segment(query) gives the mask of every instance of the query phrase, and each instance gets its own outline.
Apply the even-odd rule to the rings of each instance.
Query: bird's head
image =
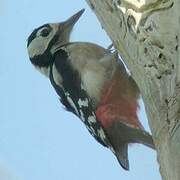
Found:
[[[28,38],[27,46],[29,57],[33,65],[38,68],[48,68],[51,63],[53,60],[52,56],[56,48],[60,47],[69,42],[70,35],[73,28],[73,27],[85,10],[83,9],[78,12],[65,21],[60,23],[55,23],[45,24],[37,28],[32,32]]]

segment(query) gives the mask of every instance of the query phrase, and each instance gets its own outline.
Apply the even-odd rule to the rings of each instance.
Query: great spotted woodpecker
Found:
[[[126,71],[125,67],[118,57],[116,53],[112,53],[111,51],[92,43],[82,42],[69,42],[70,34],[74,25],[78,20],[84,11],[83,9],[71,17],[67,21],[60,23],[55,23],[45,24],[39,27],[32,32],[28,39],[27,47],[30,60],[33,65],[50,79],[52,85],[60,98],[61,102],[65,106],[67,110],[77,115],[82,121],[90,132],[98,142],[107,147],[114,153],[122,167],[127,170],[129,169],[128,152],[128,143],[140,143],[154,149],[154,145],[153,140],[150,134],[146,132],[138,119],[137,113],[139,93],[138,87],[132,78]]]

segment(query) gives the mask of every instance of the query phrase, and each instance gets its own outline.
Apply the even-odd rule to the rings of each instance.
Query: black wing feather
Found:
[[[97,121],[96,116],[94,112],[91,100],[88,96],[81,83],[81,80],[78,72],[72,68],[69,62],[68,55],[66,51],[62,49],[60,49],[55,53],[54,58],[54,64],[58,72],[61,76],[63,80],[62,85],[60,85],[56,84],[55,79],[54,81],[53,74],[52,65],[50,69],[50,80],[58,95],[60,96],[62,104],[66,107],[68,111],[70,111],[78,116],[85,124],[88,130],[94,137],[98,142],[105,146],[110,146],[110,144],[101,125],[99,121]],[[85,103],[80,104],[80,101]]]

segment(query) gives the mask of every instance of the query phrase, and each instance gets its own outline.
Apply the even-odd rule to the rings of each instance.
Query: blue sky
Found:
[[[58,0],[45,1],[43,0],[20,0],[16,1],[10,0],[0,0],[0,21],[1,23],[0,36],[1,41],[0,46],[1,51],[0,56],[0,74],[1,90],[0,97],[1,101],[0,106],[1,117],[0,124],[0,180],[65,180],[79,180],[83,179],[90,180],[104,179],[143,180],[161,180],[158,170],[158,165],[156,161],[156,153],[146,147],[139,145],[134,145],[129,148],[130,172],[125,171],[121,168],[113,154],[107,149],[98,144],[89,134],[79,119],[70,113],[65,112],[48,80],[33,68],[27,56],[26,43],[27,38],[34,28],[48,22],[58,22],[64,20],[82,8],[86,8],[85,12],[76,26],[72,34],[71,41],[87,41],[94,42],[106,47],[110,44],[110,41],[98,22],[95,16],[91,11],[84,0]],[[148,126],[144,111],[140,111],[140,118],[147,130]]]

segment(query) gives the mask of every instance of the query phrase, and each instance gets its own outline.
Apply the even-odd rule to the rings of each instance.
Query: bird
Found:
[[[155,147],[152,136],[146,131],[138,118],[137,112],[139,108],[138,102],[140,95],[139,89],[136,83],[126,69],[125,65],[119,57],[117,52],[112,52],[110,49],[104,48],[94,43],[86,42],[70,42],[70,36],[74,26],[78,21],[85,9],[82,9],[69,18],[65,21],[56,23],[47,23],[33,30],[29,36],[27,42],[27,51],[32,65],[49,79],[61,102],[67,110],[75,114],[83,122],[90,133],[98,142],[112,151],[123,169],[129,170],[128,149],[129,144],[138,143],[142,144],[155,150]]]

